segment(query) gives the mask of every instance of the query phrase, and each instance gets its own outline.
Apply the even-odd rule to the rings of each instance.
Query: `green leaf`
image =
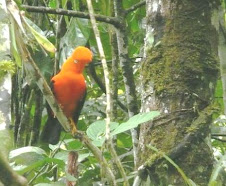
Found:
[[[56,8],[56,0],[50,0],[48,6],[49,4],[50,8]]]
[[[31,165],[36,162],[44,159],[46,155],[45,151],[42,149],[38,147],[28,146],[29,147],[24,147],[17,149],[11,151],[9,155],[9,158],[11,162],[15,162],[18,165],[25,165],[23,166]]]
[[[88,128],[86,132],[89,137],[93,140],[98,140],[96,139],[101,138],[101,134],[102,136],[105,130],[105,123],[107,123],[103,120],[100,121],[97,121],[91,124]]]
[[[38,147],[30,146],[26,146],[28,147],[24,147],[16,149],[11,151],[9,155],[9,159],[13,159],[21,155],[24,155],[29,153],[33,153],[41,155],[46,155],[45,151],[42,149]]]
[[[12,22],[12,24],[10,24],[10,31],[11,43],[10,41],[11,49],[11,53],[12,53],[16,63],[20,68],[22,64],[22,62],[21,57],[18,51],[17,45],[16,42],[16,32],[15,34],[16,29],[14,28],[16,28],[14,23],[16,22]]]
[[[114,135],[121,133],[126,131],[137,127],[138,125],[148,121],[152,120],[156,117],[160,115],[160,112],[158,111],[152,111],[148,113],[140,113],[130,118],[127,122],[123,123],[116,128],[111,134]]]
[[[65,141],[67,145],[65,146],[67,146],[67,150],[72,150],[81,149],[82,145],[82,143],[78,140],[76,140],[72,139],[74,140],[69,139],[67,140],[63,140]]]
[[[106,122],[107,121],[102,120],[98,120],[100,121],[97,121],[91,124],[88,128],[86,132],[89,137],[90,138],[94,141],[92,143],[96,146],[102,146],[102,145],[104,142],[105,138]],[[111,122],[110,125],[110,131],[114,130],[119,124],[115,122]]]
[[[68,181],[75,182],[77,181],[77,178],[76,178],[67,172],[66,173],[66,178]]]
[[[54,53],[56,50],[55,46],[45,37],[40,28],[36,25],[29,19],[23,16],[24,23],[25,23],[30,30],[33,35],[39,44],[48,51]]]
[[[102,120],[98,120],[100,121],[97,121],[91,124],[88,128],[86,132],[89,137],[93,140],[98,140],[102,139],[103,135],[104,136],[106,128],[106,121]],[[115,122],[111,122],[110,125],[110,130],[114,130],[119,124]]]
[[[58,159],[54,158],[50,158],[46,157],[41,160],[37,161],[37,160],[31,164],[29,165],[20,164],[18,165],[12,166],[14,170],[21,174],[23,174],[32,170],[42,167],[48,163],[53,163],[59,165],[60,167],[64,167],[65,165],[65,161]]]
[[[117,135],[117,146],[121,148],[131,148],[132,146],[132,140],[131,135],[130,135],[126,133],[121,133]]]

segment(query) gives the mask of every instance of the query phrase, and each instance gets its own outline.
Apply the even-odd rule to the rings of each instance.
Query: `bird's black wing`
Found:
[[[77,124],[80,114],[84,105],[85,100],[87,92],[87,90],[85,90],[84,94],[80,100],[79,99],[79,103],[78,104],[77,102],[78,106],[75,111],[73,116],[73,120],[75,124]]]
[[[61,124],[59,122],[52,111],[49,105],[47,104],[46,103],[47,115],[48,113],[48,118],[42,131],[41,136],[41,141],[47,143],[53,144],[53,145],[58,143],[59,141],[62,128]],[[50,86],[51,89],[54,94],[54,81],[51,81]]]

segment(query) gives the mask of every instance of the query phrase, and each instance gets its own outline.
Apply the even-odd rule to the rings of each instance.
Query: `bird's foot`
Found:
[[[77,133],[77,130],[76,125],[72,118],[69,118],[70,122],[71,132],[73,136]]]

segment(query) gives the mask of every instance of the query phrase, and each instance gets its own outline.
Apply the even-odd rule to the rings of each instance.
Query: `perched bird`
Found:
[[[87,48],[82,46],[78,46],[74,51],[70,57],[65,61],[61,68],[60,72],[51,79],[51,87],[54,95],[58,103],[61,107],[64,113],[69,120],[72,126],[72,132],[76,132],[76,124],[78,120],[81,111],[84,104],[86,93],[86,86],[85,79],[83,75],[83,71],[86,65],[92,61],[92,52]],[[43,130],[41,137],[42,141],[47,143],[54,144],[58,143],[60,136],[61,130],[61,126],[57,119],[52,112],[53,111],[48,111],[48,118]]]

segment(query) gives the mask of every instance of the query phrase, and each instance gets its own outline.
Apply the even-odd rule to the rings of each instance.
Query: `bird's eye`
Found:
[[[76,60],[74,60],[74,63],[78,63],[78,61]]]

